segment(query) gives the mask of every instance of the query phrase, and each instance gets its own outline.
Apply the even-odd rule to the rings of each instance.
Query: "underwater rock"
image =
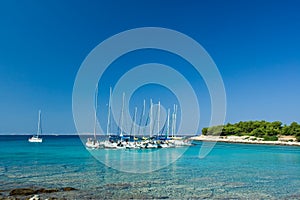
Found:
[[[48,189],[43,188],[36,190],[37,195],[38,194],[43,193],[50,193],[59,192],[59,189],[53,188],[55,189]]]
[[[61,189],[64,191],[71,191],[78,190],[78,189],[71,187],[65,187]]]
[[[18,189],[14,189],[10,191],[9,195],[12,196],[19,195],[23,195],[23,196],[36,194],[36,191],[30,188],[16,188]]]
[[[31,188],[18,188],[14,189],[9,192],[9,197],[6,197],[2,195],[0,196],[0,200],[4,199],[8,199],[8,198],[12,199],[16,199],[16,198],[10,196],[23,196],[36,195],[27,199],[31,199],[32,198],[34,200],[39,199],[38,195],[36,194],[46,194],[58,192],[64,191],[66,192],[71,191],[78,190],[78,189],[71,187],[64,187],[62,188],[42,188],[35,190]],[[32,197],[37,197],[35,198]]]

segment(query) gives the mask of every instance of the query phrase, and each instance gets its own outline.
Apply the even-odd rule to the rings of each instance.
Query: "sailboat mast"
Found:
[[[40,133],[41,135],[41,110],[39,110],[38,119],[38,128],[37,135],[38,137]]]
[[[153,117],[153,109],[152,111],[153,107],[152,109],[153,106],[152,99],[150,99],[150,124],[149,122],[150,128],[150,133],[149,133],[151,138],[152,135],[152,131]]]
[[[110,129],[109,131],[110,122],[110,118],[111,106],[111,102],[112,88],[110,87],[109,101],[108,104],[108,113],[107,126],[107,130],[106,128],[107,132],[107,137],[109,135]]]
[[[157,124],[157,135],[159,135],[160,129],[160,100],[158,103],[158,111]]]
[[[135,139],[136,132],[135,134],[136,130],[135,132],[136,121],[137,109],[137,107],[135,107],[134,117],[133,126],[133,135]]]
[[[167,131],[166,134],[167,132],[166,137],[167,139],[169,136],[170,122],[170,109],[168,109],[167,123]]]
[[[140,121],[138,129],[138,135],[140,135],[140,129],[142,122],[142,120],[145,114],[145,109],[146,103],[144,98],[143,105],[143,111],[140,118]]]
[[[174,137],[175,127],[175,122],[176,124],[175,119],[175,103],[173,107],[172,120],[172,130],[171,128],[172,133],[172,137]]]
[[[97,105],[98,91],[98,84],[96,87],[95,98],[94,96],[95,103],[94,101],[95,106],[94,119],[94,138],[96,141],[96,131],[97,117]]]
[[[124,106],[125,98],[125,94],[123,91],[122,109],[121,112],[121,119],[120,128],[121,130],[120,135],[122,138],[123,134],[123,122],[124,118],[123,120],[124,115],[123,117],[124,113]]]
[[[145,114],[145,112],[146,102],[144,98],[143,105],[143,111],[142,116],[146,115]]]
[[[177,122],[177,107],[179,106],[175,105],[175,109],[174,120],[175,118],[174,123],[174,136],[176,132]]]

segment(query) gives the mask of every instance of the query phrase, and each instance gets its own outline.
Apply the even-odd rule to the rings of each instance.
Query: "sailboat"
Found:
[[[114,141],[118,139],[118,138],[113,135],[112,134],[110,129],[111,123],[111,99],[112,93],[112,89],[110,86],[110,92],[109,96],[108,109],[107,124],[106,131],[106,135],[109,139],[103,142],[104,149],[105,148],[112,149],[117,148],[117,142]]]
[[[41,119],[41,110],[39,110],[38,119],[38,129],[37,134],[32,136],[32,137],[28,139],[29,142],[40,143],[42,143],[43,139],[40,137],[38,136],[42,134]]]
[[[125,141],[128,136],[124,135],[123,133],[124,129],[123,131],[124,116],[124,112],[125,100],[125,93],[123,93],[122,109],[121,111],[120,126],[120,132],[119,136],[120,138],[120,142],[119,140],[116,148],[118,149],[122,149],[126,148],[126,143]]]
[[[184,139],[184,137],[176,136],[175,137],[176,129],[177,111],[178,106],[174,104],[173,112],[172,117],[171,138],[170,136],[169,138],[169,131],[168,129],[167,131],[167,135],[168,143],[170,147],[178,147],[187,146],[191,146],[191,141]],[[169,110],[168,109],[168,119],[170,115]],[[169,130],[169,120],[168,122],[168,128]]]
[[[182,140],[183,138],[184,137],[176,136],[175,135],[176,131],[177,117],[177,110],[178,106],[174,104],[173,112],[172,117],[172,126],[171,131],[172,131],[171,135],[172,134],[170,138],[173,140]]]
[[[95,109],[94,124],[94,137],[92,138],[88,138],[86,143],[86,147],[91,148],[93,149],[101,147],[100,146],[100,144],[98,140],[97,139],[96,134],[97,118],[97,104],[98,88],[98,84],[97,86],[95,96]]]

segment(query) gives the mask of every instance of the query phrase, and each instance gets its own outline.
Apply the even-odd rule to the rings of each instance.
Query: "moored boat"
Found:
[[[38,136],[42,134],[41,118],[41,110],[39,110],[38,119],[38,127],[37,134],[32,136],[32,137],[28,139],[29,142],[34,143],[42,143],[43,141],[44,140],[40,137]]]

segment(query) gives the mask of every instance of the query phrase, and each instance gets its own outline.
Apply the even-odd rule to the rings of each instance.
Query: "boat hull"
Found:
[[[29,142],[36,143],[42,143],[43,139],[42,138],[32,137],[28,139]]]

